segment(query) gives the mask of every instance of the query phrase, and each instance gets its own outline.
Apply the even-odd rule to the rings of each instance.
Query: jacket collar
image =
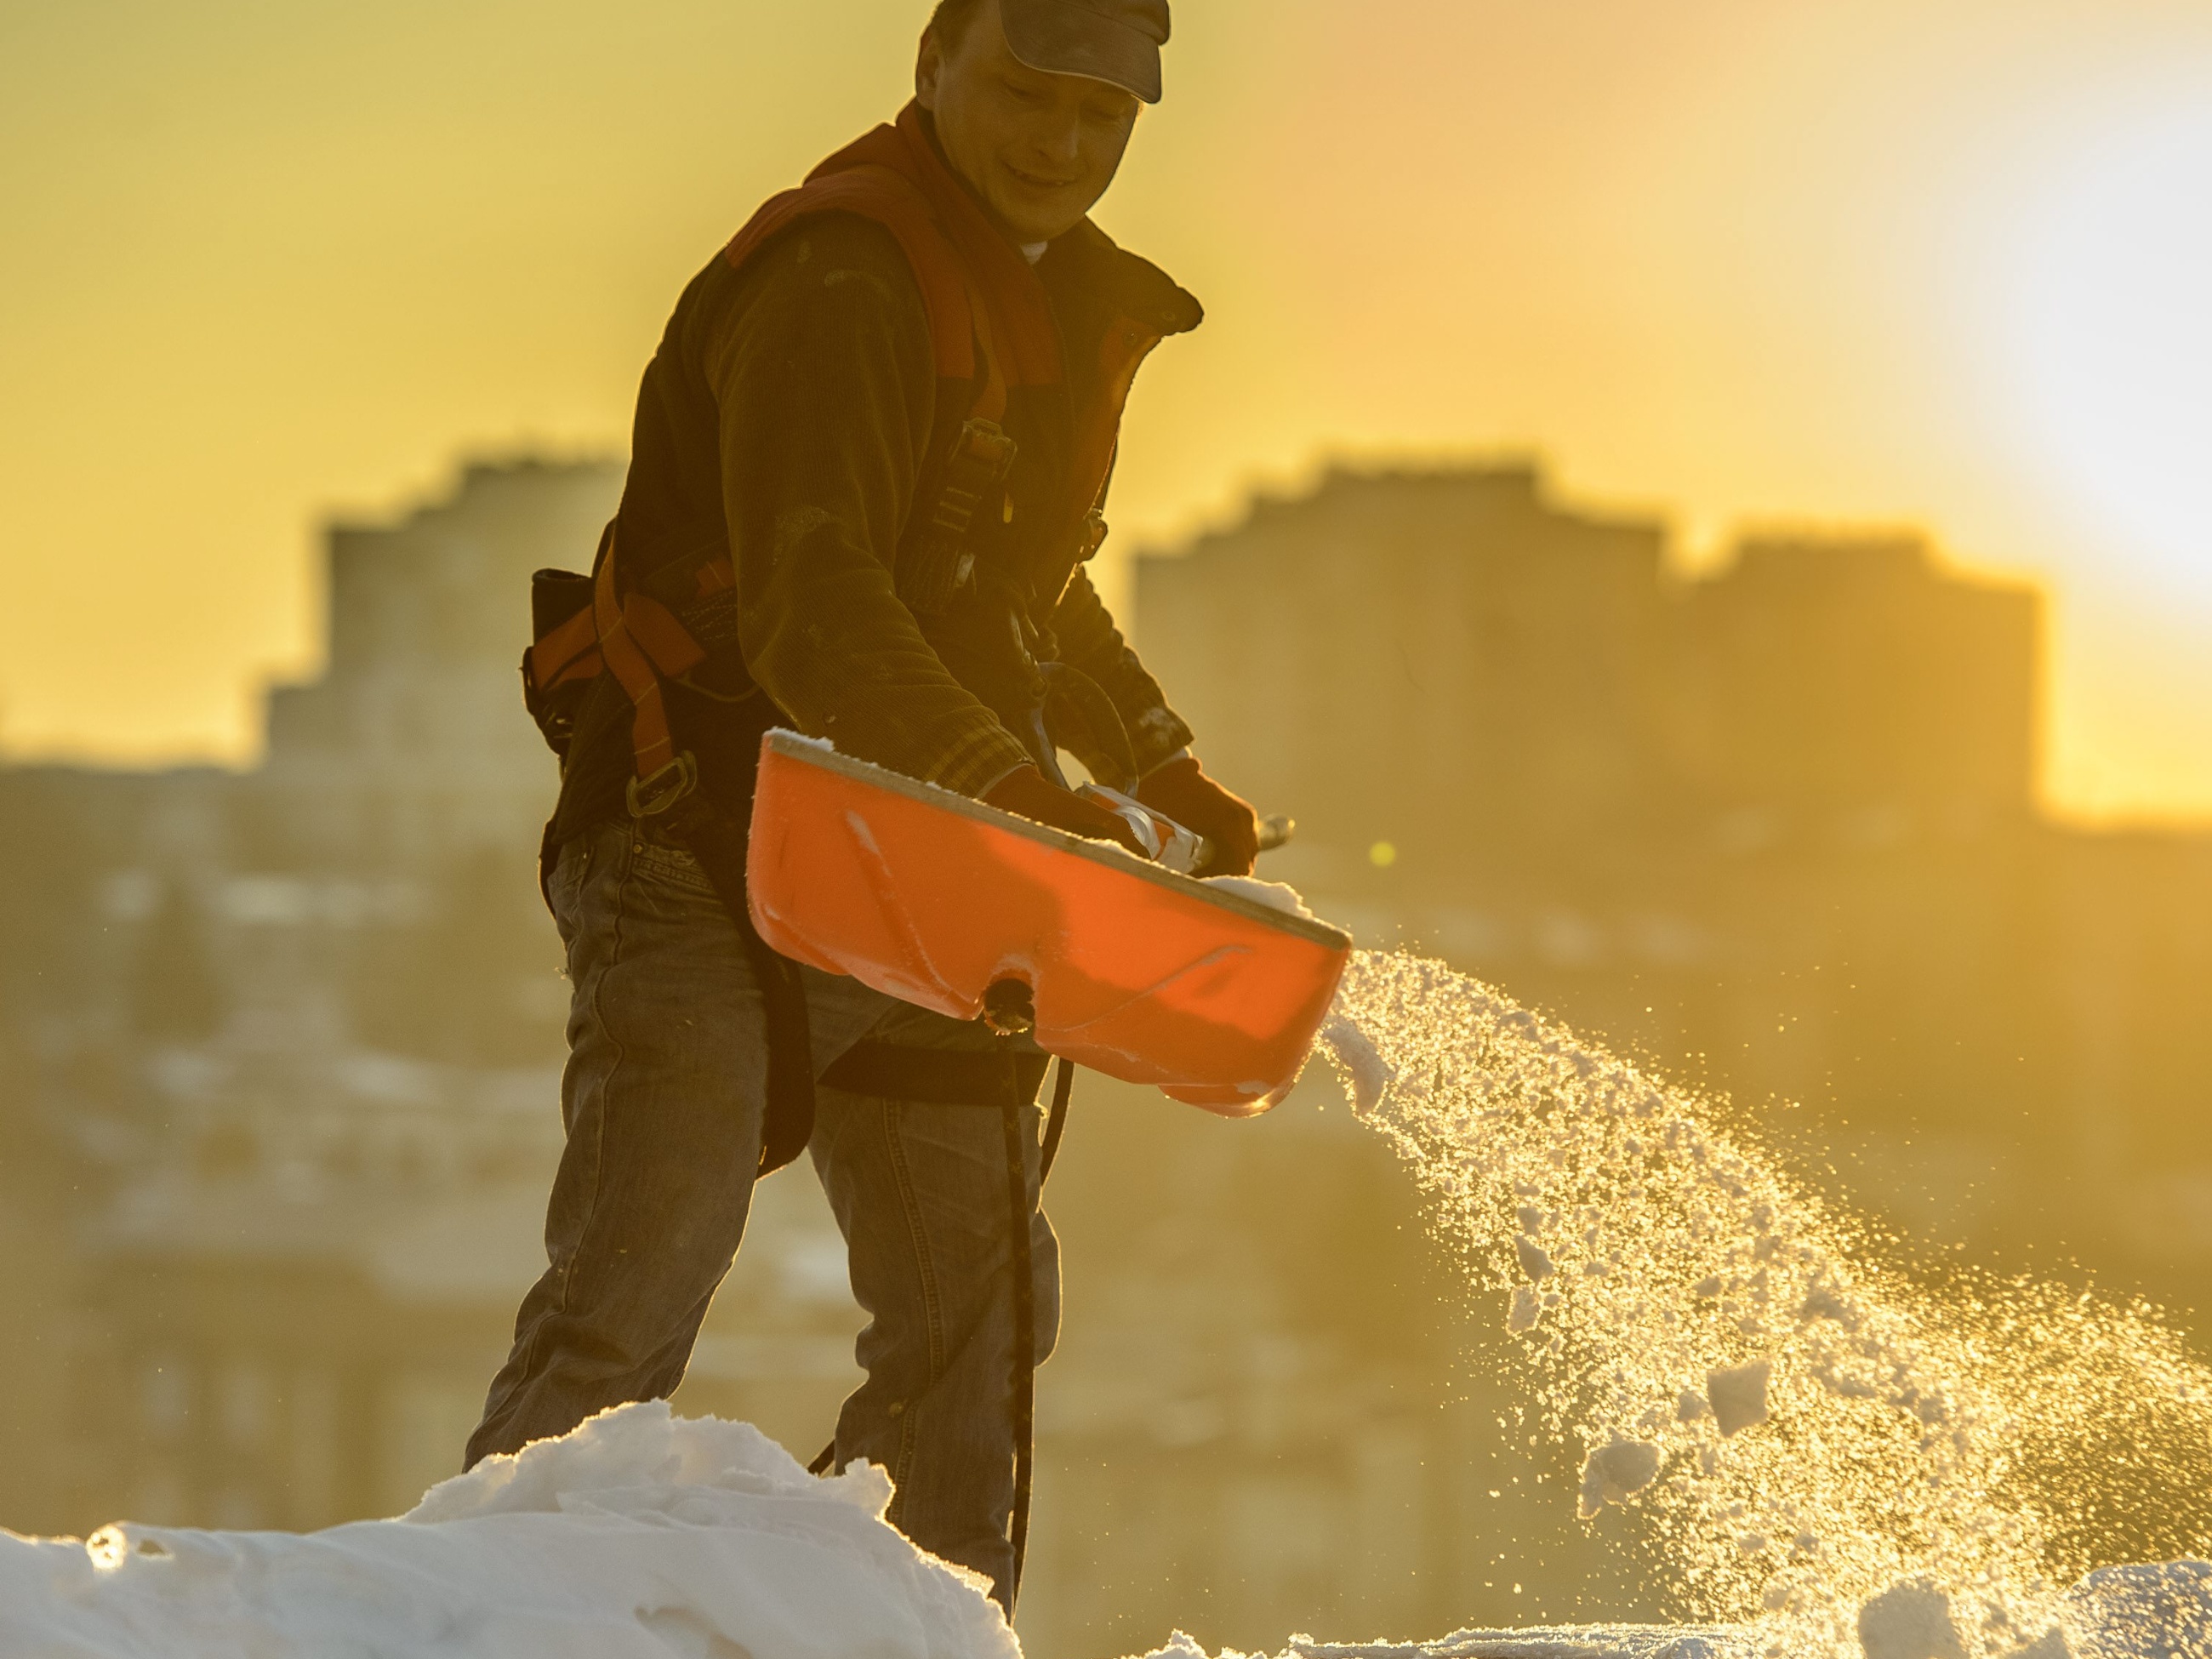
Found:
[[[1088,217],[1050,244],[1042,264],[1048,262],[1057,269],[1053,272],[1095,295],[1106,308],[1144,325],[1148,331],[1164,337],[1190,331],[1203,321],[1204,311],[1199,301],[1154,264],[1121,248]]]

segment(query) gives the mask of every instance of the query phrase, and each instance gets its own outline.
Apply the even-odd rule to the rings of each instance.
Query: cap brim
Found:
[[[1159,46],[1150,35],[1077,4],[1034,4],[1001,9],[1008,49],[1024,65],[1043,73],[1073,75],[1101,81],[1125,90],[1146,103],[1158,103],[1162,95]]]

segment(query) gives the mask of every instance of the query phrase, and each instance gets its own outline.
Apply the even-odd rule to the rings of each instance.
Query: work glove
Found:
[[[1139,803],[1204,837],[1210,845],[1210,858],[1193,873],[1201,876],[1243,876],[1252,872],[1259,848],[1259,822],[1252,805],[1206,775],[1194,756],[1183,755],[1147,775],[1139,783],[1135,794]]]
[[[1091,839],[1112,842],[1142,858],[1149,856],[1131,826],[1117,814],[1047,780],[1034,764],[1023,764],[1006,775],[987,790],[982,798],[987,804],[1046,825]]]

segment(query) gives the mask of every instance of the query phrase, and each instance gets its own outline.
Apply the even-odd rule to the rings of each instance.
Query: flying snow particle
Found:
[[[1371,1113],[1380,1103],[1392,1079],[1392,1071],[1366,1033],[1348,1017],[1333,1014],[1322,1029],[1320,1038],[1328,1048],[1352,1085],[1354,1112],[1363,1116]]]
[[[1553,1274],[1553,1267],[1549,1254],[1524,1234],[1516,1237],[1515,1247],[1521,1270],[1533,1281],[1540,1281]]]
[[[1822,1318],[1833,1321],[1849,1329],[1855,1329],[1859,1322],[1850,1306],[1826,1285],[1818,1285],[1808,1293],[1799,1310],[1799,1319],[1806,1322]]]
[[[1965,1659],[1965,1650],[1953,1619],[1949,1601],[1943,1592],[1923,1578],[1898,1583],[1863,1604],[1856,1626],[1866,1659]]]
[[[1678,1420],[1684,1423],[1694,1422],[1705,1415],[1709,1408],[1704,1397],[1692,1389],[1684,1389],[1677,1401],[1676,1415]]]
[[[1530,1285],[1516,1285],[1513,1290],[1508,1321],[1508,1330],[1516,1334],[1524,1334],[1535,1326],[1541,1314],[1537,1297]]]
[[[1578,1512],[1584,1520],[1595,1516],[1606,1504],[1622,1504],[1655,1480],[1661,1462],[1660,1448],[1651,1443],[1627,1438],[1615,1432],[1606,1444],[1591,1449],[1583,1468]]]
[[[1765,1421],[1768,1416],[1767,1390],[1771,1372],[1770,1362],[1759,1361],[1742,1366],[1708,1373],[1706,1395],[1722,1436],[1728,1437]]]

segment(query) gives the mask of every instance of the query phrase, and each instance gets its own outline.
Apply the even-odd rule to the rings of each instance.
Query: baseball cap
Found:
[[[1018,60],[1041,72],[1085,76],[1121,88],[1147,103],[1158,103],[1162,94],[1159,48],[1170,36],[1170,0],[1000,0],[1001,20],[1008,46]]]

